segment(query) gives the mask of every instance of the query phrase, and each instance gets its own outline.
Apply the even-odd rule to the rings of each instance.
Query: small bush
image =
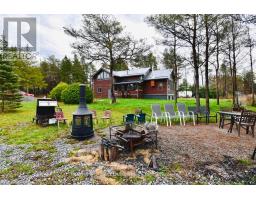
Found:
[[[65,104],[78,104],[79,102],[79,83],[75,83],[70,85],[69,85],[66,89],[62,91],[61,98]],[[88,87],[86,87],[86,102],[88,103],[92,103],[93,99],[93,97],[91,89]]]
[[[50,97],[50,98],[58,100],[56,101],[61,101],[61,95],[62,91],[66,89],[68,86],[69,85],[63,82],[60,82],[57,86],[52,89],[49,95]]]

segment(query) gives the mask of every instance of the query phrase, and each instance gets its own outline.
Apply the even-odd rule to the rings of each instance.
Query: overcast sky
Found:
[[[80,28],[82,24],[81,22],[82,16],[75,14],[76,15],[68,14],[59,14],[52,15],[46,14],[48,15],[0,15],[0,30],[2,33],[3,25],[3,17],[37,17],[37,46],[39,54],[40,59],[42,60],[54,54],[58,59],[62,59],[66,55],[69,57],[73,57],[72,53],[73,49],[69,46],[74,40],[73,38],[65,34],[62,27],[67,27],[71,26],[75,28]],[[127,32],[131,35],[136,39],[145,39],[147,43],[153,46],[152,51],[157,57],[160,63],[160,57],[165,47],[156,45],[156,40],[161,38],[161,35],[155,31],[155,29],[144,22],[146,15],[123,15],[115,15],[116,17],[121,23],[125,28],[125,32]],[[189,82],[193,82],[193,74],[188,70],[188,76]],[[184,50],[182,52],[178,52],[184,54]],[[181,77],[185,78],[184,75]]]
[[[73,49],[69,45],[75,40],[64,33],[63,28],[65,26],[69,27],[70,26],[77,28],[81,28],[81,15],[75,15],[69,14],[67,15],[2,15],[0,18],[0,27],[1,33],[3,28],[3,17],[23,17],[36,16],[37,20],[37,24],[38,50],[42,58],[45,58],[51,55],[55,55],[56,57],[62,59],[65,55],[72,56]],[[121,23],[125,28],[125,32],[127,32],[131,35],[136,39],[146,39],[148,44],[155,45],[155,39],[160,36],[153,28],[147,25],[144,21],[146,15],[116,15],[116,17]],[[152,49],[155,54],[160,55],[162,48],[156,47],[156,46]]]

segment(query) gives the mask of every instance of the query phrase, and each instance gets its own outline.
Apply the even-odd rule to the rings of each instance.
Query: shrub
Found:
[[[70,85],[66,88],[66,89],[62,91],[61,98],[65,104],[78,104],[79,102],[79,83],[75,83]],[[86,87],[86,102],[88,103],[92,103],[93,99],[92,90],[88,87]]]
[[[51,90],[50,95],[49,93],[50,98],[55,99],[58,101],[61,101],[61,95],[62,91],[66,89],[68,86],[69,85],[63,82],[61,82]]]

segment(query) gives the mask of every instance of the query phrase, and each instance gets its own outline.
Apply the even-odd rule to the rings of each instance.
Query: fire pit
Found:
[[[71,135],[74,138],[81,140],[92,137],[94,134],[93,127],[92,112],[88,110],[86,103],[86,99],[85,97],[86,95],[85,86],[84,84],[80,84],[80,101],[78,109],[73,113],[73,119]]]

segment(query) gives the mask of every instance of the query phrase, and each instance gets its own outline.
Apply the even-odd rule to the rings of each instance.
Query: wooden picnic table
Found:
[[[241,116],[241,112],[231,111],[219,111],[216,113],[219,113],[220,117],[219,124],[219,128],[222,128],[223,130],[224,126],[225,125],[226,125],[230,124],[230,128],[229,128],[228,132],[232,132],[232,125],[233,127],[235,117]],[[230,119],[230,123],[224,124],[225,120],[226,119]]]

